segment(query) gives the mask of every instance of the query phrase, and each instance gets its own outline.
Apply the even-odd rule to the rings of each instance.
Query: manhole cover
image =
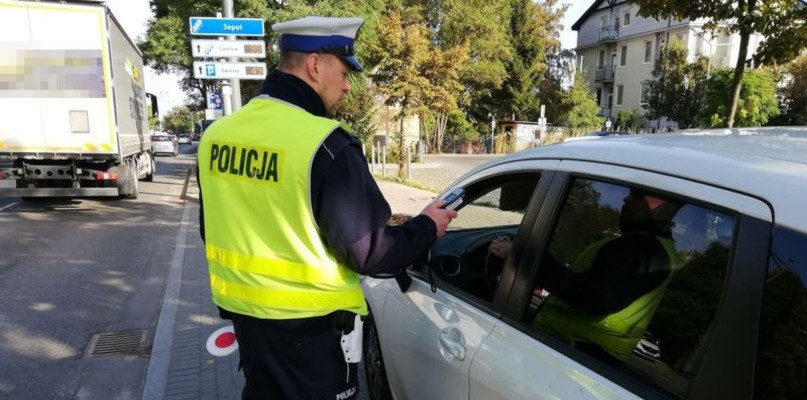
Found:
[[[139,331],[117,332],[100,333],[93,335],[90,340],[87,350],[84,357],[89,357],[115,355],[140,355],[144,350],[146,346],[146,330]]]

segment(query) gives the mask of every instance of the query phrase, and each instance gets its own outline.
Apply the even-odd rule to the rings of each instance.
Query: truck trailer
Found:
[[[0,0],[0,197],[20,197],[27,199],[38,197],[109,196],[138,198],[138,180],[152,180],[155,168],[149,132],[142,54],[106,6],[101,3],[83,2],[79,4]]]

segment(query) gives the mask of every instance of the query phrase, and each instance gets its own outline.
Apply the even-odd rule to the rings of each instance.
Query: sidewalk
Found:
[[[173,400],[197,399],[208,400],[239,399],[245,379],[238,369],[238,351],[226,357],[215,357],[209,354],[205,347],[208,337],[218,328],[229,325],[229,321],[221,320],[211,298],[203,244],[199,235],[199,225],[198,186],[194,177],[190,176],[182,224],[168,280],[142,396],[144,400],[160,399]],[[389,182],[379,182],[379,186],[387,199],[394,213],[418,214],[436,194]],[[359,400],[369,399],[363,368],[360,364],[359,379]]]

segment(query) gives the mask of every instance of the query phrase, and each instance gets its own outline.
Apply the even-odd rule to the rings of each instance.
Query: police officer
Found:
[[[359,142],[344,125],[328,117],[334,114],[349,89],[348,72],[363,69],[353,53],[354,38],[363,22],[360,18],[309,17],[272,25],[273,30],[281,34],[279,45],[281,52],[278,68],[268,75],[259,95],[238,111],[216,122],[207,130],[199,146],[198,156],[202,211],[200,217],[210,276],[212,296],[223,318],[232,319],[246,381],[242,399],[347,399],[356,398],[356,364],[346,362],[339,336],[352,332],[356,315],[367,315],[367,307],[359,283],[359,274],[391,278],[424,254],[457,213],[442,208],[440,200],[427,206],[420,215],[399,226],[387,226],[391,211],[369,172]]]

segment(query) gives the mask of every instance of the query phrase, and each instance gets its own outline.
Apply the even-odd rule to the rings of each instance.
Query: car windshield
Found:
[[[163,141],[169,141],[172,139],[168,136],[153,136],[151,140],[156,142]]]

